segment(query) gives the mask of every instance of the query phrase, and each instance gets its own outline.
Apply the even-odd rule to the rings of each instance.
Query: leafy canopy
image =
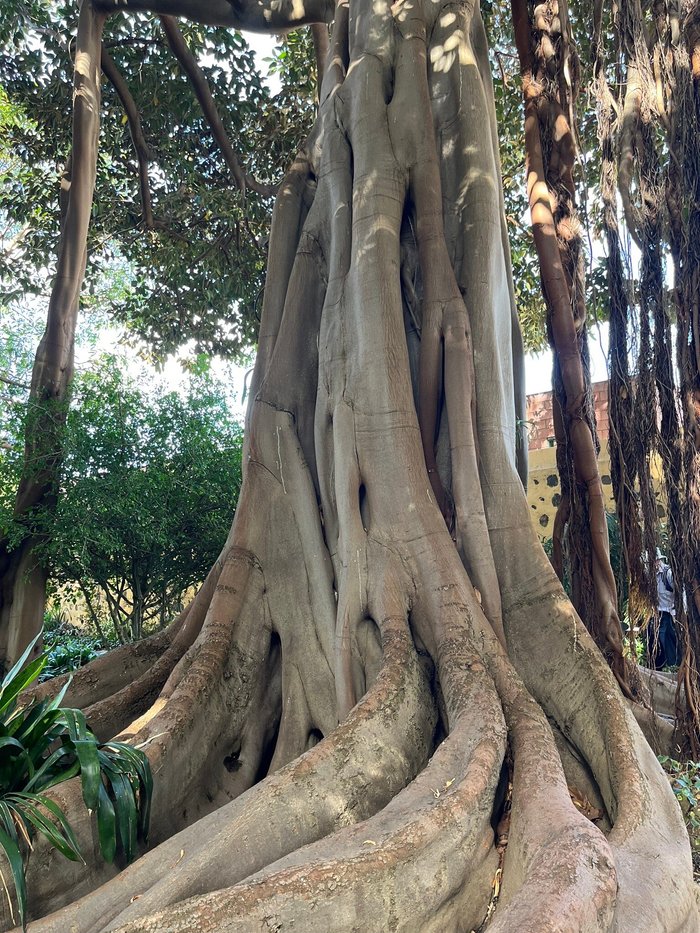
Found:
[[[17,540],[30,529],[46,537],[42,556],[51,563],[53,583],[88,599],[94,622],[101,626],[105,613],[121,642],[139,638],[147,628],[168,621],[186,591],[203,580],[227,538],[241,482],[242,427],[230,410],[231,400],[225,386],[204,371],[191,373],[180,392],[167,391],[160,385],[143,386],[123,372],[115,357],[105,356],[93,368],[77,377],[66,424],[59,499],[53,516],[44,506],[18,524],[11,519],[14,483],[8,473],[21,467],[22,451],[18,426],[14,448],[5,453],[4,481],[0,485],[0,518]]]
[[[115,261],[128,267],[127,287],[111,308],[112,314],[148,342],[156,353],[165,354],[191,339],[197,352],[230,354],[252,345],[256,334],[272,197],[237,189],[188,81],[171,51],[156,16],[111,16],[107,23],[104,45],[126,82],[140,114],[149,157],[149,180],[156,228],[144,227],[136,156],[124,107],[112,84],[103,79],[102,125],[96,190],[89,243],[88,288]],[[77,4],[42,0],[12,0],[13,15],[3,16],[0,26],[0,239],[4,269],[0,279],[0,304],[43,290],[55,260],[59,226],[58,181],[70,148],[72,85],[72,44],[77,16]],[[238,31],[202,27],[182,21],[179,28],[204,71],[228,135],[246,171],[265,186],[278,183],[292,155],[309,128],[314,108],[315,80],[310,36],[304,31],[281,42],[275,57],[276,87],[273,93],[248,42]]]
[[[115,264],[125,270],[123,288],[109,300],[109,312],[162,356],[192,340],[195,352],[234,354],[255,344],[260,313],[272,196],[238,189],[197,102],[189,80],[169,48],[157,16],[116,16],[108,19],[104,45],[124,79],[140,114],[149,162],[149,186],[153,203],[154,229],[146,228],[139,189],[137,158],[124,106],[110,81],[104,78],[99,164],[89,246],[88,291]],[[58,181],[70,147],[72,46],[77,10],[74,3],[39,0],[9,0],[14,12],[0,23],[0,248],[6,275],[0,275],[0,303],[45,289],[56,251],[59,224]],[[295,31],[279,42],[272,57],[263,61],[240,32],[182,22],[179,27],[207,79],[228,136],[245,170],[261,184],[274,187],[312,124],[316,84],[313,50],[309,30]],[[541,349],[547,342],[537,259],[532,244],[524,182],[523,118],[518,64],[513,45],[510,5],[506,0],[486,0],[482,7],[490,42],[505,202],[517,304],[527,349]],[[597,228],[599,158],[593,102],[583,93],[578,104],[581,157],[577,169],[580,208]],[[605,317],[605,257],[592,243],[588,279],[588,306],[593,318]],[[592,79],[589,8],[574,1],[570,11],[580,52],[582,88]]]

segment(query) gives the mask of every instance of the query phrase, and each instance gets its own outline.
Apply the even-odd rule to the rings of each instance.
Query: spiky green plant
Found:
[[[0,684],[0,844],[10,868],[20,922],[25,928],[27,897],[25,869],[33,838],[38,832],[66,857],[76,861],[82,858],[73,830],[59,806],[45,794],[49,788],[80,775],[83,799],[88,809],[96,814],[99,842],[105,861],[112,862],[120,847],[126,862],[132,861],[139,841],[147,838],[153,784],[149,761],[141,750],[122,743],[99,744],[80,710],[60,707],[69,683],[53,698],[21,705],[20,693],[39,677],[47,662],[46,653],[27,664],[34,646],[33,642]],[[14,910],[10,889],[3,875],[2,882],[14,916]]]

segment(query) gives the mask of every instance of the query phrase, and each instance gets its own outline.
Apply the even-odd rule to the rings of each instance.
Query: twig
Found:
[[[16,380],[4,375],[0,375],[0,382],[19,389],[30,390],[30,385]]]

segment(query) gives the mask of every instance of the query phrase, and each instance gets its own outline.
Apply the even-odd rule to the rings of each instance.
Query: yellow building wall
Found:
[[[545,540],[552,537],[555,514],[560,500],[561,489],[556,464],[556,450],[553,446],[529,451],[529,470],[527,496],[533,524],[540,538]],[[615,511],[612,482],[610,474],[610,460],[607,443],[603,443],[598,461],[599,470],[605,496],[605,508],[611,512]],[[658,456],[654,456],[651,462],[652,483],[655,491],[658,520],[663,523],[666,517],[666,503],[663,491],[663,474],[661,461]]]
[[[560,500],[561,490],[556,464],[556,447],[547,447],[529,451],[529,470],[527,496],[533,524],[540,538],[547,539],[552,537],[555,514]],[[610,471],[610,461],[607,445],[603,445],[598,461],[599,469],[606,499],[606,507],[610,512],[615,509]]]

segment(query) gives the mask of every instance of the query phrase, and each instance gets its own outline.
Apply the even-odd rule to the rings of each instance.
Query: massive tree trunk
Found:
[[[118,732],[146,748],[156,776],[150,852],[120,874],[98,862],[95,825],[81,809],[78,786],[67,785],[55,794],[73,814],[90,868],[65,864],[39,844],[29,858],[29,886],[35,933],[274,930],[333,931],[505,931],[696,931],[698,922],[689,846],[678,807],[608,668],[566,597],[532,529],[517,464],[515,371],[521,371],[501,189],[495,119],[485,33],[476,3],[354,0],[338,5],[316,128],[280,187],[274,214],[259,350],[248,417],[243,486],[230,538],[206,585],[173,629],[136,657],[137,647],[120,649],[135,678],[96,695],[89,713],[103,734]],[[194,12],[206,21],[230,21],[232,5],[154,2],[160,13]],[[295,4],[275,6],[273,28],[323,14]],[[73,686],[88,707],[95,674],[88,666]],[[268,19],[261,5],[250,14],[258,27]],[[150,668],[147,657],[160,647],[165,653]]]

